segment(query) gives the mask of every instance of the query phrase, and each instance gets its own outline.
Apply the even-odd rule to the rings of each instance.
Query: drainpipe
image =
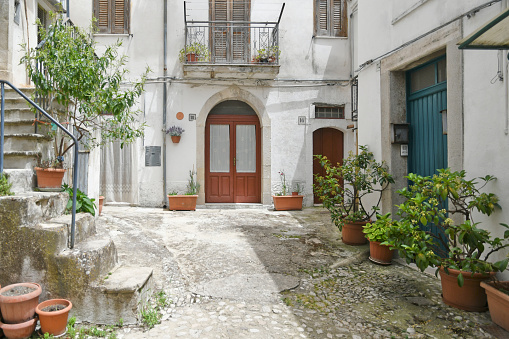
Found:
[[[509,78],[509,74],[508,69],[509,65],[508,58],[509,57],[508,50],[504,50],[502,55],[503,63],[504,90],[505,104],[505,126],[504,131],[505,135],[509,135]],[[502,10],[505,10],[509,4],[508,0],[502,0]]]
[[[70,13],[69,0],[66,0],[66,10],[67,18],[70,18]]]
[[[167,193],[166,180],[167,173],[166,150],[166,135],[165,131],[166,127],[167,105],[167,86],[166,82],[167,70],[167,0],[164,0],[164,7],[163,14],[164,18],[163,51],[163,79],[165,79],[163,83],[163,121],[162,123],[163,129],[162,133],[163,137],[163,151],[162,149],[163,162],[163,208],[167,207],[166,200],[167,202],[166,191]]]

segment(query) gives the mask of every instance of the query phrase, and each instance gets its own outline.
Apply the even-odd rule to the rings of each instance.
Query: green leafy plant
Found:
[[[189,177],[187,187],[186,195],[197,195],[200,189],[200,185],[195,179],[195,175],[198,174],[194,171],[194,167],[192,171],[191,169],[189,172]]]
[[[367,223],[363,228],[363,233],[365,234],[369,241],[380,242],[382,243],[388,240],[388,232],[390,228],[396,225],[396,222],[391,219],[390,215],[392,214],[388,213],[383,215],[377,214],[377,220],[373,223]]]
[[[169,192],[168,195],[173,195],[171,196],[175,195],[178,195],[178,192],[175,190],[173,190]]]
[[[35,95],[48,98],[47,112],[64,124],[72,125],[79,142],[89,149],[114,140],[121,140],[121,146],[132,142],[143,135],[144,124],[137,122],[137,116],[140,111],[132,109],[142,92],[149,69],[142,74],[140,80],[132,82],[128,89],[122,83],[126,81],[128,71],[125,67],[128,57],[119,55],[118,49],[121,45],[120,41],[105,48],[104,53],[97,53],[92,33],[73,26],[67,25],[53,14],[54,21],[47,29],[38,21],[39,34],[44,44],[41,48],[27,50],[20,62],[26,66],[28,76],[36,88]],[[63,160],[64,154],[75,145],[56,125],[52,125],[50,134],[54,137],[54,155],[57,161]],[[94,131],[100,132],[100,138],[94,137]],[[44,64],[44,69],[38,69],[37,64]]]
[[[180,50],[179,55],[179,59],[182,63],[186,61],[187,59],[187,55],[191,54],[195,54],[197,56],[198,60],[203,62],[209,60],[210,53],[206,45],[198,43],[198,41],[186,46]]]
[[[186,131],[182,128],[178,126],[175,125],[170,127],[166,130],[166,134],[168,134],[171,136],[181,136],[183,132],[185,132]]]
[[[0,196],[9,196],[14,194],[10,191],[12,184],[8,182],[7,176],[3,173],[1,173],[0,176]]]
[[[388,168],[384,162],[380,163],[376,161],[372,152],[369,152],[367,146],[359,146],[360,153],[356,155],[350,152],[348,157],[344,159],[342,164],[339,163],[335,165],[331,164],[327,157],[320,155],[314,155],[321,165],[325,170],[325,176],[314,174],[315,179],[314,190],[322,202],[324,207],[328,209],[331,215],[331,219],[341,232],[345,222],[356,222],[369,221],[372,217],[379,209],[379,205],[381,201],[382,193],[394,181],[388,170]],[[365,199],[374,197],[378,199],[375,205],[371,206],[365,206]]]
[[[278,46],[271,46],[269,47],[260,49],[256,51],[256,54],[253,60],[253,61],[260,62],[275,62],[278,58],[280,56],[281,52]]]
[[[487,230],[478,228],[479,222],[474,221],[475,211],[490,216],[498,205],[498,197],[492,193],[480,192],[484,187],[496,178],[489,175],[475,179],[467,180],[465,171],[459,171],[453,172],[449,169],[441,169],[432,177],[425,177],[411,173],[407,177],[412,185],[397,192],[407,199],[403,204],[398,206],[398,214],[402,217],[397,223],[397,227],[392,227],[389,232],[388,244],[398,249],[401,256],[405,258],[408,263],[413,261],[422,272],[428,267],[437,267],[437,273],[441,266],[447,272],[448,268],[475,273],[497,272],[506,270],[509,258],[492,263],[487,261],[491,254],[509,246],[509,228],[507,224],[499,224],[506,229],[502,238],[493,238]],[[464,278],[461,273],[458,277],[458,285],[463,286]],[[432,232],[430,227],[436,227],[439,232]]]
[[[275,193],[276,196],[284,196],[288,194],[288,185],[286,180],[286,176],[283,170],[281,171],[279,171],[280,183],[281,190]]]
[[[95,200],[94,198],[90,198],[84,193],[81,190],[77,189],[76,204],[76,212],[78,213],[82,212],[83,213],[89,213],[95,216],[95,209],[96,207],[94,202]],[[69,213],[72,211],[73,188],[66,184],[62,185],[63,190],[69,194],[69,200],[66,207],[66,212]]]
[[[301,194],[303,190],[302,185],[301,187],[300,183],[297,182],[297,184],[296,182],[292,191],[293,192],[298,192],[296,193]]]

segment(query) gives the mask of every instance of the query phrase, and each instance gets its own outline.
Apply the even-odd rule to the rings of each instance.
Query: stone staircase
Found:
[[[116,324],[122,318],[125,325],[139,322],[141,310],[153,290],[152,269],[144,267],[123,267],[119,265],[116,247],[112,240],[106,235],[99,236],[96,231],[96,219],[89,214],[76,214],[75,246],[70,250],[71,215],[64,214],[68,199],[67,193],[34,192],[34,168],[38,157],[49,154],[51,138],[46,137],[43,126],[42,134],[33,133],[33,123],[34,115],[23,100],[15,98],[13,91],[6,91],[4,170],[13,186],[14,196],[0,197],[0,283],[3,287],[8,284],[20,282],[36,282],[41,284],[43,291],[40,301],[56,297],[70,299],[73,305],[72,313],[80,321],[102,324]]]

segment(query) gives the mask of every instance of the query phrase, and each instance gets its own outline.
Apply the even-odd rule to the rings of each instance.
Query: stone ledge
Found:
[[[204,79],[202,78],[211,79],[261,79],[270,80],[275,78],[279,73],[280,66],[275,64],[255,64],[235,65],[227,64],[229,65],[207,64],[186,64],[183,66],[184,72],[184,78],[191,79]]]

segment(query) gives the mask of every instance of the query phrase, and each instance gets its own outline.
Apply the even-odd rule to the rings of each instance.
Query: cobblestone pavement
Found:
[[[277,212],[264,209],[222,210],[200,209],[194,212],[172,212],[156,209],[105,206],[98,224],[99,232],[109,232],[115,242],[122,262],[153,267],[157,288],[163,291],[171,302],[160,310],[161,323],[150,329],[142,324],[117,329],[116,337],[122,339],[163,338],[508,338],[509,334],[490,321],[489,313],[471,313],[452,308],[442,303],[440,283],[437,278],[396,262],[389,266],[376,265],[367,260],[368,246],[351,247],[341,243],[339,231],[330,223],[328,212],[320,208],[310,208],[293,212]]]

